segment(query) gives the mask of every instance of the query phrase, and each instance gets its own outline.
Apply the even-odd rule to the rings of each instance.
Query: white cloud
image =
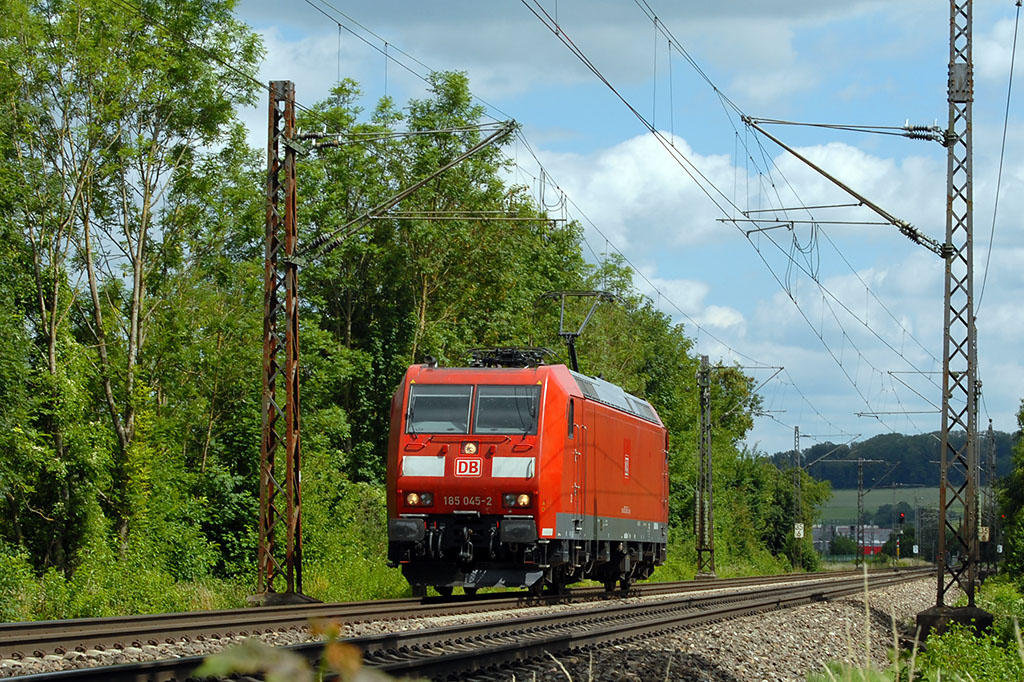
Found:
[[[542,161],[560,185],[577,204],[588,207],[584,211],[593,219],[597,217],[600,228],[617,247],[633,254],[651,254],[667,247],[685,248],[720,240],[726,231],[716,220],[721,214],[652,135],[641,135],[591,155],[542,153]],[[684,139],[676,138],[676,148],[718,186],[732,186],[734,170],[728,156],[702,156],[694,152]]]
[[[700,320],[703,326],[723,330],[728,329],[733,331],[735,335],[742,337],[744,328],[746,323],[744,316],[739,311],[734,308],[726,306],[710,305],[705,310]]]

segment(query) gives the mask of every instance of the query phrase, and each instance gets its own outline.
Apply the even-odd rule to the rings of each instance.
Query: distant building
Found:
[[[822,554],[828,554],[829,545],[833,537],[838,536],[846,537],[857,542],[857,524],[847,525],[817,524],[812,527],[812,538],[815,549]],[[874,555],[880,553],[882,548],[892,535],[893,529],[880,527],[876,525],[867,525],[863,526],[864,534],[863,555]]]

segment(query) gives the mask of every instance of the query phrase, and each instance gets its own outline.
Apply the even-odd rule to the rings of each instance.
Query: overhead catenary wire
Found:
[[[712,201],[724,215],[728,215],[719,201],[711,194],[712,190],[723,199],[723,203],[735,204],[702,173],[686,156],[682,154],[672,145],[666,144],[664,137],[652,124],[643,117],[600,71],[587,56],[568,36],[563,27],[555,25],[551,17],[536,0],[522,0],[523,4],[565,45],[569,48],[572,53],[603,83],[610,89],[613,93],[630,111],[657,139],[698,186]],[[846,369],[838,361],[834,353],[828,348],[823,336],[819,333],[819,338],[839,365],[841,370],[851,384],[870,409],[870,402],[861,390],[855,378],[850,376]],[[730,101],[722,95],[720,91],[701,70],[700,72],[720,97],[724,107],[727,101],[733,108],[745,121],[749,119]],[[793,248],[809,257],[814,249],[813,242],[803,246],[795,240]],[[777,280],[784,290],[790,290],[790,286],[783,285],[781,280],[776,276]],[[823,286],[817,277],[812,275],[811,279],[819,286]],[[804,312],[800,310],[801,314],[811,327],[814,328]],[[790,263],[800,267],[796,260],[790,255]],[[799,309],[799,304],[795,296],[790,296]],[[762,254],[762,259],[767,267],[771,270],[770,264],[764,259]],[[696,178],[699,177],[707,182],[707,187]],[[644,4],[645,11],[649,11],[649,5]],[[864,356],[858,350],[858,357]],[[872,365],[876,372],[881,372]],[[653,16],[648,17],[654,21]],[[816,265],[811,267],[816,270]],[[878,334],[873,329],[873,333]],[[895,430],[886,425],[891,430]],[[872,329],[866,325],[868,329]]]
[[[724,106],[726,105],[730,106],[733,110],[738,112],[739,110],[719,89],[715,86],[699,67],[679,44],[677,40],[673,45],[671,33],[664,26],[663,22],[654,21],[656,29],[660,27],[663,30],[669,38],[670,54],[670,60],[671,58],[671,48],[675,47],[687,60],[708,82],[713,88],[718,95]],[[231,64],[220,59],[209,50],[201,46],[197,45],[191,41],[187,41],[192,45],[197,48],[202,50],[227,68],[230,68],[237,73],[245,77],[263,89],[267,85],[257,80],[250,75],[243,72],[232,65]],[[132,6],[123,0],[118,0],[119,4],[128,8],[143,16],[148,20],[156,24],[160,23],[153,19],[137,8]],[[366,43],[375,49],[379,49],[371,43],[361,36],[357,34],[348,27],[343,27],[340,22],[338,22],[339,28],[344,28],[364,42]],[[323,4],[337,11],[351,21],[369,32],[366,28],[357,22],[356,22],[329,3],[325,2]],[[426,65],[412,57],[406,53],[398,49],[397,51],[415,61],[425,68],[430,69]],[[414,70],[403,64],[402,66],[419,77],[427,81],[426,77],[420,74]],[[315,114],[318,113],[298,103],[297,102],[297,107],[305,111]],[[381,50],[387,60],[393,60],[387,49]],[[307,0],[308,3],[316,9],[330,18],[324,11]],[[726,344],[716,337],[709,333],[717,342],[728,348],[728,344]],[[648,12],[651,8],[645,2],[642,7],[646,7]],[[645,277],[644,278],[647,282],[653,286],[649,279]],[[390,43],[381,39],[386,46]],[[494,108],[493,106],[484,102],[489,107]],[[695,321],[687,316],[693,324]],[[629,266],[633,267],[631,262]],[[662,292],[659,291],[659,297]],[[162,27],[166,29],[166,25]],[[377,35],[370,32],[373,35]],[[698,325],[698,330],[700,329]]]
[[[733,348],[716,335],[705,328],[701,325],[691,316],[687,313],[679,306],[674,303],[669,297],[665,297],[667,302],[671,303],[673,308],[678,312],[697,329],[698,333],[703,332],[710,338],[717,342],[720,346],[726,349],[730,352],[737,357],[741,357],[745,358],[750,361],[759,364],[766,364],[747,355]],[[659,298],[663,295],[659,288],[641,271],[617,248],[615,250],[618,255],[622,257],[628,266],[632,269],[634,273],[638,274],[651,288],[654,292],[658,294]],[[647,123],[643,116],[639,114],[636,110],[631,107],[630,108],[639,119],[643,121],[650,131],[658,134],[657,129],[651,124]],[[537,154],[528,143],[526,145],[532,156],[539,167],[543,168],[543,164],[541,164]],[[677,158],[677,162],[685,169],[683,170],[688,170],[686,165],[690,161],[680,154],[681,158]],[[735,111],[739,111],[728,99],[728,98],[723,95],[720,96],[723,98],[723,106],[728,106]],[[600,233],[604,239],[608,242],[607,238],[588,217],[586,220],[590,226]],[[718,192],[719,196],[730,203],[732,203],[724,193],[723,193],[709,181],[709,184]],[[557,26],[553,32],[558,36],[565,36],[564,31],[561,31]],[[578,205],[573,204],[574,209],[582,215],[583,214]],[[629,106],[628,102],[620,94],[619,96],[616,90],[616,94],[620,97],[627,106]],[[419,64],[425,68],[430,69],[426,65],[419,61],[412,58]],[[666,142],[663,138],[663,136],[658,136],[662,138],[661,141],[664,147],[666,146]],[[698,180],[697,184],[702,187],[707,195],[708,190],[702,186]],[[387,42],[375,34],[370,33],[383,42]],[[610,83],[607,82],[607,80],[602,78],[605,83],[614,90]],[[334,7],[330,3],[324,2],[323,4],[329,7]],[[352,19],[345,14],[338,12],[344,16],[345,16],[351,20]],[[403,54],[408,54],[401,51],[396,48],[396,51],[400,52]],[[688,55],[686,55],[689,61],[694,64]],[[678,42],[672,46],[678,48]],[[673,147],[675,146],[670,144],[666,148]],[[365,42],[370,43],[364,39],[360,38]],[[563,197],[567,197],[563,191]],[[691,164],[689,165],[694,168],[696,167]],[[374,48],[380,50],[375,45]],[[713,201],[714,201],[714,197],[710,197]],[[408,69],[411,71],[415,72],[414,70]],[[716,87],[716,91],[720,92]],[[593,253],[593,249],[591,246],[591,250]],[[734,208],[737,208],[734,203]],[[659,24],[660,27],[663,24]],[[305,1],[310,2],[310,0]],[[320,10],[321,12],[324,10]],[[358,22],[354,22],[358,24]],[[365,31],[365,27],[363,27]],[[697,172],[699,173],[699,169]],[[685,52],[684,50],[681,51]]]
[[[376,50],[388,60],[401,67],[412,75],[429,84],[429,74],[437,72],[426,64],[377,34],[326,0],[303,0],[309,5],[372,49]],[[367,33],[380,42],[384,47],[378,46],[338,20],[318,5],[322,5]],[[499,108],[476,95],[471,93],[472,97],[490,110],[498,113],[501,118],[488,114],[494,121],[509,120],[515,118]],[[428,74],[423,74],[390,54],[391,49],[425,69]]]
[[[740,353],[734,349],[730,348],[728,344],[727,344],[719,338],[707,330],[702,330],[709,334],[707,335],[712,338],[721,345],[737,355],[744,357],[748,357],[751,361],[756,362],[760,362],[753,359]],[[682,309],[678,306],[673,306],[681,313],[683,313],[685,318],[686,316],[690,322],[694,324],[694,325],[699,331],[702,329],[700,325],[698,325],[694,319],[688,315],[686,315]],[[650,279],[643,275],[643,279],[658,293],[660,299],[662,293],[650,280]],[[630,262],[626,263],[636,272],[641,272]],[[386,54],[387,51],[385,50],[385,56],[390,60],[394,60],[390,56]],[[593,222],[589,221],[591,224],[593,227]],[[534,155],[534,156],[536,160],[536,155]],[[576,208],[578,209],[578,205]],[[401,52],[400,50],[397,51]],[[422,62],[419,63],[422,64]],[[618,251],[618,249],[615,250]]]
[[[672,33],[665,22],[658,20],[656,24],[670,42],[670,49],[674,46],[696,72],[710,87],[723,105],[734,112],[742,119],[745,115],[735,103],[726,96],[682,46]],[[912,126],[908,124],[901,126],[837,126],[833,124],[798,124],[778,119],[758,119],[768,122],[786,124],[844,128],[866,132],[886,130],[891,131],[898,131],[902,134],[907,132],[937,134],[942,131],[936,126]],[[895,316],[870,289],[839,249],[833,243],[833,247],[853,273],[857,276],[873,298],[904,331],[908,331]],[[646,0],[633,0],[637,5],[652,22],[658,17]],[[922,350],[931,355],[930,351],[911,334],[909,335]],[[759,144],[766,167],[773,166],[764,153],[763,146]],[[807,206],[799,210],[809,210],[816,207]],[[831,241],[826,233],[821,231]],[[746,142],[743,147],[747,149]],[[748,154],[748,159],[753,160]],[[738,133],[734,127],[738,138]]]

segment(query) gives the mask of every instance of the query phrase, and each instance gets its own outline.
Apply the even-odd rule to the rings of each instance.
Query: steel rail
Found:
[[[529,660],[545,655],[594,645],[643,637],[689,626],[802,605],[857,593],[865,590],[862,577],[850,577],[828,586],[810,585],[786,586],[746,593],[708,597],[687,597],[662,602],[618,605],[582,612],[567,612],[481,624],[416,631],[390,640],[385,636],[348,639],[348,643],[364,647],[364,658],[369,666],[397,677],[411,676],[433,678],[481,670],[496,671],[500,666]],[[877,589],[924,577],[935,572],[931,569],[913,574],[872,576],[870,589]],[[449,643],[437,644],[441,638],[447,638]]]
[[[321,604],[288,605],[212,611],[32,622],[0,623],[0,658],[22,658],[78,650],[118,648],[241,635],[246,636],[306,627],[313,620],[342,620],[350,622],[452,614],[624,596],[621,592],[607,593],[601,587],[572,589],[561,595],[550,594],[534,597],[525,592],[501,592],[443,598],[383,600]],[[637,584],[630,589],[629,596],[639,596],[701,591],[785,582],[827,579],[843,575],[847,572],[833,572]]]
[[[660,601],[610,605],[587,610],[515,617],[503,620],[357,637],[344,640],[363,649],[367,666],[396,676],[415,675],[428,677],[484,669],[530,659],[544,654],[589,646],[601,642],[629,639],[700,623],[805,604],[864,591],[863,577],[855,576],[832,581],[784,586],[724,595],[682,597]],[[11,678],[23,682],[91,682],[95,680],[109,680],[113,682],[158,682],[187,679],[203,659],[200,655],[178,659],[27,675]],[[935,571],[930,569],[868,574],[872,590],[928,576]],[[317,642],[284,647],[314,662],[319,660],[324,644]]]

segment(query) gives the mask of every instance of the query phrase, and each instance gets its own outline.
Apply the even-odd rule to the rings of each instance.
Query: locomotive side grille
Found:
[[[626,393],[619,387],[603,380],[586,378],[574,372],[570,372],[585,397],[611,406],[655,424],[659,423],[653,408],[646,401]]]
[[[590,399],[599,400],[599,395],[593,383],[579,376],[575,376],[576,381],[584,396]]]

